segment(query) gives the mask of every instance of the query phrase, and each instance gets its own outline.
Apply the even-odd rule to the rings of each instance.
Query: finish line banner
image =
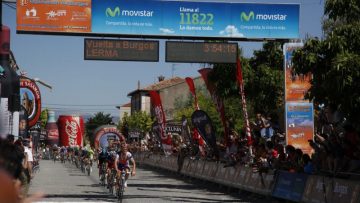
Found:
[[[118,35],[130,37],[143,37],[149,36],[163,38],[217,38],[240,39],[294,39],[299,38],[299,24],[300,4],[270,4],[248,3],[208,2],[184,1],[168,1],[146,0],[127,1],[77,0],[62,1],[58,0],[23,0],[17,2],[17,31],[25,33],[30,32],[57,32],[61,34],[69,33],[101,35]]]

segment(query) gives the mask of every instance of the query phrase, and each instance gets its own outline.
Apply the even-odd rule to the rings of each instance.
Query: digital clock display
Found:
[[[236,59],[238,54],[238,43],[217,43],[195,42],[186,42],[170,41],[166,41],[166,62],[177,62],[200,63],[236,63]]]

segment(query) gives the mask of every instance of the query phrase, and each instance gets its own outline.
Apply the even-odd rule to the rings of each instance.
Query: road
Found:
[[[137,174],[128,181],[128,187],[125,192],[124,202],[132,203],[147,202],[152,202],[156,203],[163,202],[277,202],[273,200],[249,193],[240,193],[236,190],[229,191],[227,188],[222,188],[218,185],[208,183],[197,180],[192,180],[166,171],[154,169],[146,166],[139,166],[137,169]],[[56,162],[45,160],[40,161],[40,171],[36,174],[30,187],[30,195],[39,190],[46,194],[45,198],[40,202],[116,202],[116,198],[108,193],[106,189],[99,185],[98,175],[98,170],[95,168],[90,176],[86,175],[73,165],[69,163],[63,164]]]

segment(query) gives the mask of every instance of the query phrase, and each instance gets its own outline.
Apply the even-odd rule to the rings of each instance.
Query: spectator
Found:
[[[307,154],[303,154],[302,156],[303,168],[303,172],[307,173],[308,174],[313,174],[314,172],[314,167],[311,160],[310,156]]]

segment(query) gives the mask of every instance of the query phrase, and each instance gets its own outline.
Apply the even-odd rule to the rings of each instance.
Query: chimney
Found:
[[[138,91],[140,88],[140,80],[138,80],[137,87]]]
[[[158,80],[159,82],[164,81],[165,77],[166,76],[161,75],[159,77],[158,75]]]

